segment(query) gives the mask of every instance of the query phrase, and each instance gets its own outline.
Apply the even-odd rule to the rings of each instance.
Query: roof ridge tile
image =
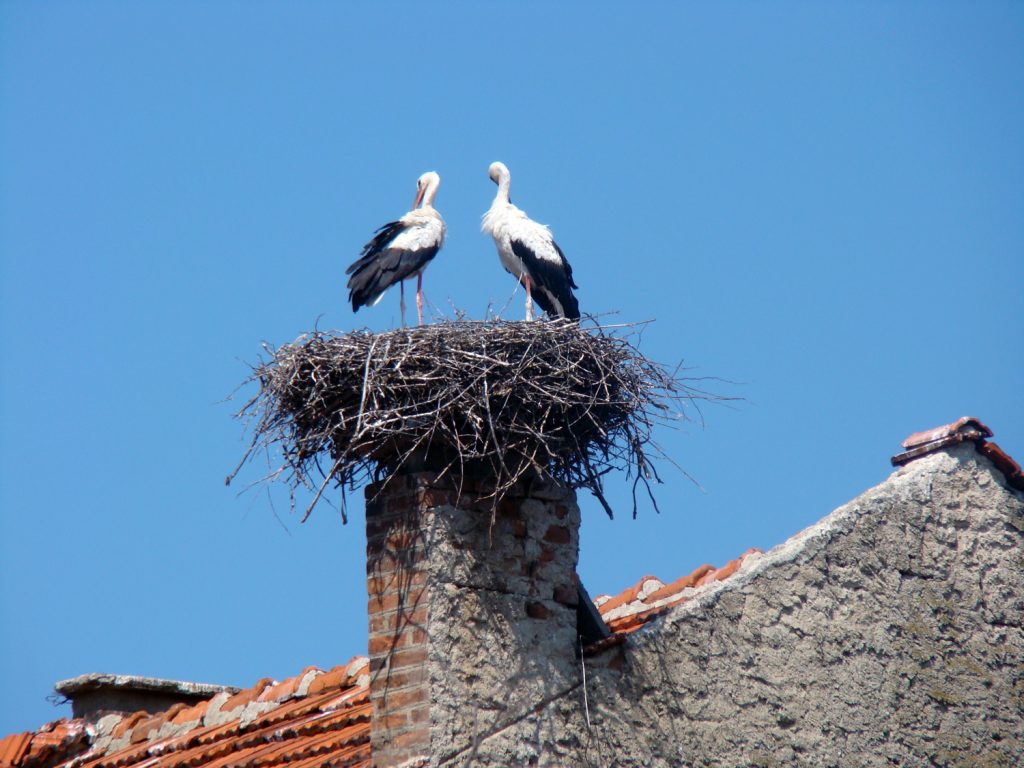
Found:
[[[645,575],[633,585],[624,590],[615,596],[603,602],[599,607],[599,612],[603,614],[604,612],[613,610],[636,600],[648,581],[656,581],[660,584],[664,583],[655,576]]]
[[[310,686],[313,680],[324,671],[315,666],[307,666],[299,676],[299,683],[295,692],[295,697],[303,697],[307,695]]]
[[[685,575],[647,596],[646,601],[653,603],[657,601],[677,594],[684,589],[694,587],[699,579],[714,567],[708,564],[703,564],[689,574]]]
[[[242,690],[232,696],[225,701],[220,709],[224,712],[229,712],[254,702],[258,699],[265,690],[277,684],[272,677],[264,677],[248,688]]]

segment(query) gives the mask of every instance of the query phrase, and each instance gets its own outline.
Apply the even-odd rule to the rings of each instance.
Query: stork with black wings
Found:
[[[572,291],[578,287],[573,280],[572,268],[547,227],[532,220],[510,201],[510,174],[504,163],[496,162],[489,167],[489,178],[498,185],[498,191],[490,208],[483,218],[482,230],[492,236],[495,242],[500,260],[505,269],[524,285],[526,292],[526,320],[533,320],[533,300],[551,316],[579,320],[580,314],[577,300]]]
[[[439,174],[427,171],[417,180],[417,195],[412,209],[397,221],[391,222],[378,229],[374,237],[364,246],[358,260],[348,267],[345,273],[351,276],[348,282],[349,296],[354,313],[362,306],[372,306],[379,302],[387,290],[397,282],[400,286],[400,308],[403,327],[405,322],[404,280],[417,277],[416,299],[419,325],[423,324],[422,274],[426,267],[442,246],[446,232],[444,220],[433,204],[440,182]]]

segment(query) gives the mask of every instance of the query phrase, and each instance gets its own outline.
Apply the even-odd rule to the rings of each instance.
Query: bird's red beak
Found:
[[[425,191],[425,185],[418,190],[413,206],[413,210],[417,209],[420,205],[422,201]]]

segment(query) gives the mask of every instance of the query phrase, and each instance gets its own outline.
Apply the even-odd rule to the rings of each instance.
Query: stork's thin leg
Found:
[[[526,320],[531,322],[534,318],[533,313],[532,288],[532,282],[529,276],[525,276],[523,277],[526,293]]]
[[[423,307],[422,284],[422,271],[417,277],[417,290],[416,299],[418,314],[419,325],[423,326]]]
[[[400,301],[401,323],[402,327],[405,327],[406,324],[405,319],[405,312],[404,289],[404,281],[400,281]]]

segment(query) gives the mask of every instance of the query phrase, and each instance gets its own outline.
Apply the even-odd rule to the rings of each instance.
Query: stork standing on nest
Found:
[[[577,300],[572,291],[578,287],[573,280],[572,269],[547,227],[532,220],[510,201],[510,172],[502,162],[494,162],[489,166],[488,177],[498,185],[498,191],[490,208],[483,218],[482,230],[492,236],[495,242],[500,260],[505,269],[524,285],[526,292],[526,320],[533,320],[533,299],[551,316],[579,320],[580,314]]]
[[[351,276],[348,282],[349,296],[354,313],[362,306],[376,306],[388,288],[397,282],[400,286],[400,308],[403,327],[405,322],[404,280],[415,276],[417,280],[416,300],[419,324],[423,325],[422,275],[426,267],[442,246],[446,232],[444,220],[433,204],[440,182],[437,172],[426,172],[417,180],[417,193],[412,209],[398,220],[383,225],[363,248],[359,259],[345,270]]]

